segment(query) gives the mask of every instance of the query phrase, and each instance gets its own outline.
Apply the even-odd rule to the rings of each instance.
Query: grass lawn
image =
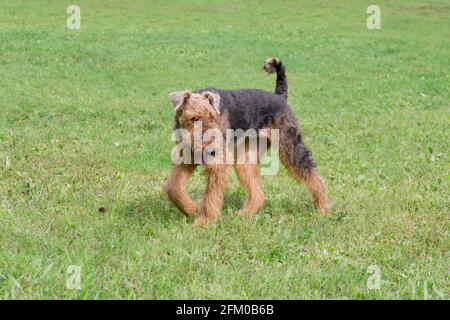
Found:
[[[367,30],[367,8],[373,2],[361,1],[181,1],[75,1],[81,7],[81,31],[66,28],[68,1],[0,1],[0,298],[161,299],[259,298],[290,299],[448,299],[450,291],[449,194],[449,161],[450,5],[448,1],[380,1],[382,30]],[[264,177],[263,184],[267,200],[261,214],[247,218],[235,216],[245,197],[233,172],[220,222],[205,229],[196,229],[165,198],[160,187],[169,176],[173,109],[167,94],[174,90],[212,86],[226,89],[247,88],[275,89],[275,78],[262,72],[263,60],[276,54],[287,65],[291,104],[300,119],[303,134],[328,185],[333,214],[330,218],[319,217],[305,188],[298,186],[283,168],[276,177]],[[67,288],[68,266],[81,267],[80,290]],[[188,187],[197,199],[204,188],[204,176],[198,171]],[[380,276],[380,288],[366,286]]]

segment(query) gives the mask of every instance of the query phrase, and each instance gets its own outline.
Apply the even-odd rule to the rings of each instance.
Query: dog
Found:
[[[175,129],[182,129],[190,133],[194,133],[196,125],[202,123],[201,133],[209,129],[218,130],[224,137],[226,131],[230,129],[279,130],[279,157],[289,173],[297,182],[304,183],[311,193],[316,207],[322,215],[329,215],[329,202],[327,198],[325,183],[317,171],[317,166],[309,149],[305,146],[296,116],[288,103],[288,85],[285,66],[281,60],[275,57],[266,59],[264,66],[265,72],[276,73],[276,87],[274,93],[256,89],[224,90],[209,88],[193,91],[188,90],[172,92],[170,98],[175,110]],[[223,202],[224,193],[233,166],[240,183],[246,192],[246,200],[243,207],[237,214],[244,216],[256,213],[262,208],[265,199],[261,184],[259,160],[261,156],[258,152],[258,163],[242,163],[204,160],[204,155],[199,163],[186,163],[174,164],[170,177],[165,185],[164,190],[171,202],[186,216],[196,218],[195,225],[201,226],[214,221],[219,217]],[[199,203],[193,202],[186,188],[187,182],[198,166],[203,166],[207,176],[207,186]],[[189,141],[192,155],[202,152],[211,141],[197,143],[195,148],[195,138]],[[247,159],[250,151],[247,145],[245,149]],[[211,152],[209,157],[214,160],[215,152]],[[271,137],[269,133],[268,138],[270,147]]]

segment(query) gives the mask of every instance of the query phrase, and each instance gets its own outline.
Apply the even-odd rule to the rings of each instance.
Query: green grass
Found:
[[[374,299],[416,299],[449,297],[449,160],[450,6],[448,1],[380,1],[382,30],[366,29],[367,1],[223,1],[75,1],[81,8],[81,30],[66,29],[68,1],[0,1],[0,298],[33,299],[175,298]],[[261,63],[272,54],[281,57],[287,66],[290,85],[290,102],[299,117],[306,143],[312,150],[329,188],[334,213],[329,219],[318,216],[305,189],[296,185],[283,168],[277,177],[263,178],[267,201],[260,215],[244,219],[235,215],[244,201],[244,193],[233,174],[219,223],[199,231],[165,199],[160,189],[170,172],[172,109],[167,93],[179,89],[212,86],[230,89],[252,87],[273,91],[275,79],[264,74]],[[66,271],[69,265],[82,266],[81,290],[66,290]],[[367,289],[368,266],[377,265],[381,271],[381,289]],[[201,172],[195,174],[189,188],[198,199],[205,184]]]

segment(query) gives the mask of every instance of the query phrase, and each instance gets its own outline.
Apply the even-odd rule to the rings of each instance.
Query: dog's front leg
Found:
[[[184,164],[179,165],[174,165],[171,175],[169,179],[164,188],[165,191],[169,198],[176,206],[182,213],[189,217],[193,217],[196,213],[197,209],[197,205],[191,198],[186,189],[187,182],[190,177],[194,172],[196,168],[196,165]]]
[[[229,179],[231,168],[229,165],[214,165],[206,167],[206,172],[208,176],[207,186],[199,206],[199,215],[196,221],[195,225],[200,226],[217,219],[220,213],[222,207],[224,192]]]

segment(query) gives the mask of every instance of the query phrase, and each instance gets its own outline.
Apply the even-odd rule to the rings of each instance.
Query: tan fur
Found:
[[[183,164],[179,165],[174,165],[172,171],[171,175],[169,179],[164,188],[165,191],[169,198],[176,206],[182,213],[189,217],[193,217],[196,213],[197,209],[197,205],[191,198],[186,189],[186,185],[189,178],[192,175],[196,168],[196,165]]]
[[[212,128],[221,128],[223,124],[223,121],[218,110],[216,103],[213,99],[217,99],[217,95],[207,92],[203,94],[189,94],[186,99],[176,106],[177,115],[176,116],[177,120],[182,127],[188,130],[193,130],[195,120],[196,121],[201,121],[205,130]]]
[[[231,166],[227,165],[214,165],[210,166],[206,166],[206,171],[208,176],[206,189],[202,197],[199,207],[199,214],[194,225],[201,226],[207,224],[208,222],[215,221],[218,217],[222,208],[224,192],[228,182],[231,169]]]
[[[329,201],[327,197],[325,184],[321,176],[314,170],[306,177],[305,182],[308,189],[309,189],[313,196],[316,207],[322,215],[329,215],[330,211]]]
[[[325,185],[321,177],[314,168],[311,172],[305,177],[307,178],[302,178],[302,176],[298,169],[298,168],[291,166],[287,160],[284,153],[282,151],[280,154],[280,158],[283,163],[290,174],[296,181],[300,183],[304,183],[313,196],[314,202],[316,207],[322,215],[329,215],[329,202],[327,198]]]
[[[264,194],[262,190],[259,171],[259,164],[242,164],[234,166],[240,183],[246,190],[247,198],[242,209],[237,213],[243,216],[258,212],[262,207],[264,203],[265,199]]]

